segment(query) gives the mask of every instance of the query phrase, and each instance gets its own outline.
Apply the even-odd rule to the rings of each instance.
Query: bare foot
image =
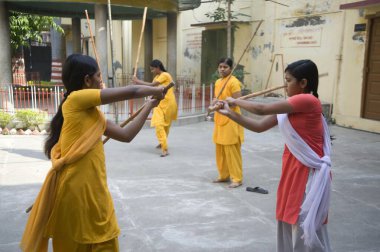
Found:
[[[232,188],[236,188],[242,185],[242,182],[233,182],[227,187]]]

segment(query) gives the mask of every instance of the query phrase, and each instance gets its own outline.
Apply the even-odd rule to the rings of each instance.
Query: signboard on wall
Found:
[[[188,30],[184,31],[183,36],[183,46],[182,57],[180,57],[181,61],[179,70],[177,76],[187,76],[193,78],[198,84],[200,80],[200,68],[201,68],[199,63],[201,60],[202,36],[202,29],[195,28]]]
[[[322,28],[323,27],[317,26],[318,27],[313,26],[291,27],[289,27],[283,26],[281,30],[281,37],[282,35],[281,43],[281,47],[317,47],[321,46]]]
[[[202,33],[198,31],[197,32],[193,31],[185,34],[185,48],[184,57],[188,58],[188,59],[196,61],[200,60],[200,55],[202,43]]]

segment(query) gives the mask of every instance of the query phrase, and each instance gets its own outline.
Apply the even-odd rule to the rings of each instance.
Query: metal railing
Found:
[[[24,85],[12,84],[4,85],[0,85],[0,110],[12,114],[21,109],[31,109],[41,111],[48,114],[49,120],[55,115],[62,100],[65,91],[63,85],[57,85],[46,87],[39,85]],[[178,106],[178,116],[181,117],[197,114],[205,113],[212,99],[213,86],[196,85],[191,78],[179,77],[174,88],[175,95]],[[145,100],[142,98],[119,102],[107,105],[102,105],[101,108],[107,118],[117,122],[126,119],[144,104]]]

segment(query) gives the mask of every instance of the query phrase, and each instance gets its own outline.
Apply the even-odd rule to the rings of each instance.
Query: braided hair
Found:
[[[79,90],[83,88],[85,77],[87,75],[91,77],[98,71],[98,66],[95,60],[91,57],[85,55],[77,54],[71,54],[66,60],[63,66],[62,75],[62,80],[66,90],[64,97],[60,105],[56,114],[51,121],[50,126],[49,134],[45,141],[44,148],[44,152],[47,157],[51,160],[51,151],[54,145],[58,142],[63,124],[64,120],[62,110],[62,106],[71,92]]]

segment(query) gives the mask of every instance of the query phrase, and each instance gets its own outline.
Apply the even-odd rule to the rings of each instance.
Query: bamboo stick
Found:
[[[286,88],[286,85],[282,85],[284,86],[279,86],[271,88],[257,92],[252,93],[244,96],[242,96],[236,99],[244,100],[255,97],[266,94],[279,89]],[[221,103],[220,105],[216,105],[212,106],[209,107],[209,113],[216,111],[222,108],[222,107]]]
[[[143,34],[144,33],[146,17],[147,13],[147,7],[144,7],[143,22],[140,35],[138,47],[136,60],[134,70],[134,75],[135,77],[137,73],[137,69],[139,58],[141,46]],[[119,125],[121,126],[119,127],[123,127],[126,125],[136,117],[142,110],[146,104],[145,102],[134,114],[133,114],[125,121]],[[110,138],[111,137],[107,137],[103,140],[103,144],[105,144]],[[174,86],[174,83],[170,83],[166,88],[167,88],[167,91],[170,87]]]
[[[244,96],[239,97],[238,99],[244,100],[255,97],[265,94],[266,94],[279,89],[286,88],[286,85],[282,85],[284,86],[278,86],[264,90],[257,92],[252,93]]]
[[[131,116],[125,121],[119,125],[121,126],[119,127],[123,127],[122,128],[135,118],[142,110],[145,107],[146,103],[144,104]],[[164,94],[166,94],[169,89],[175,86],[174,82],[171,82],[169,85],[164,88]],[[105,144],[110,138],[111,137],[107,137],[103,140],[103,144]]]
[[[251,38],[247,44],[247,45],[239,59],[235,64],[235,65],[231,71],[230,75],[228,77],[224,83],[221,89],[216,97],[216,99],[218,99],[224,90],[227,84],[236,68],[239,64],[244,55],[248,50],[251,43],[254,37],[256,36],[257,32],[263,21],[261,19],[254,33]],[[209,120],[210,118],[210,114],[211,110],[214,105],[210,105],[208,109],[208,112],[206,116],[206,120]]]
[[[137,75],[137,71],[140,54],[141,47],[143,35],[144,33],[146,20],[147,12],[147,7],[144,7],[143,20],[143,21],[140,34],[139,42],[138,46],[137,55],[135,63],[133,76],[136,77]],[[132,116],[130,118],[137,116],[141,111],[145,104],[133,114],[132,115],[133,107],[133,103],[132,99],[129,103],[130,108]],[[124,126],[128,123],[130,122],[127,120],[125,125]],[[106,139],[104,143],[108,141],[108,139]]]
[[[228,82],[236,68],[239,64],[244,55],[248,50],[251,43],[254,37],[256,36],[257,32],[263,21],[264,20],[260,20],[260,21],[254,33],[251,38],[247,44],[247,45],[239,59],[235,64],[235,65],[232,70],[229,76],[225,82],[222,88],[218,94],[216,98],[217,100],[225,88]]]
[[[119,127],[123,127],[122,128],[135,118],[142,110],[145,107],[146,103],[142,105],[139,109],[140,110],[138,110],[125,121],[119,125],[121,126]],[[105,144],[110,138],[111,137],[107,137],[103,140],[103,144]]]
[[[95,42],[94,40],[91,26],[90,21],[87,10],[85,10],[85,12],[87,23],[89,30],[90,34],[90,38],[93,49],[95,56],[99,71],[100,71],[100,76],[102,84],[103,85],[105,85],[103,80],[102,73],[99,62],[99,58],[96,47]]]
[[[147,7],[144,7],[143,20],[140,36],[139,41],[138,47],[136,60],[134,68],[134,72],[133,76],[135,76],[136,78],[138,64],[140,52],[142,41],[143,36],[145,27],[147,11]]]

